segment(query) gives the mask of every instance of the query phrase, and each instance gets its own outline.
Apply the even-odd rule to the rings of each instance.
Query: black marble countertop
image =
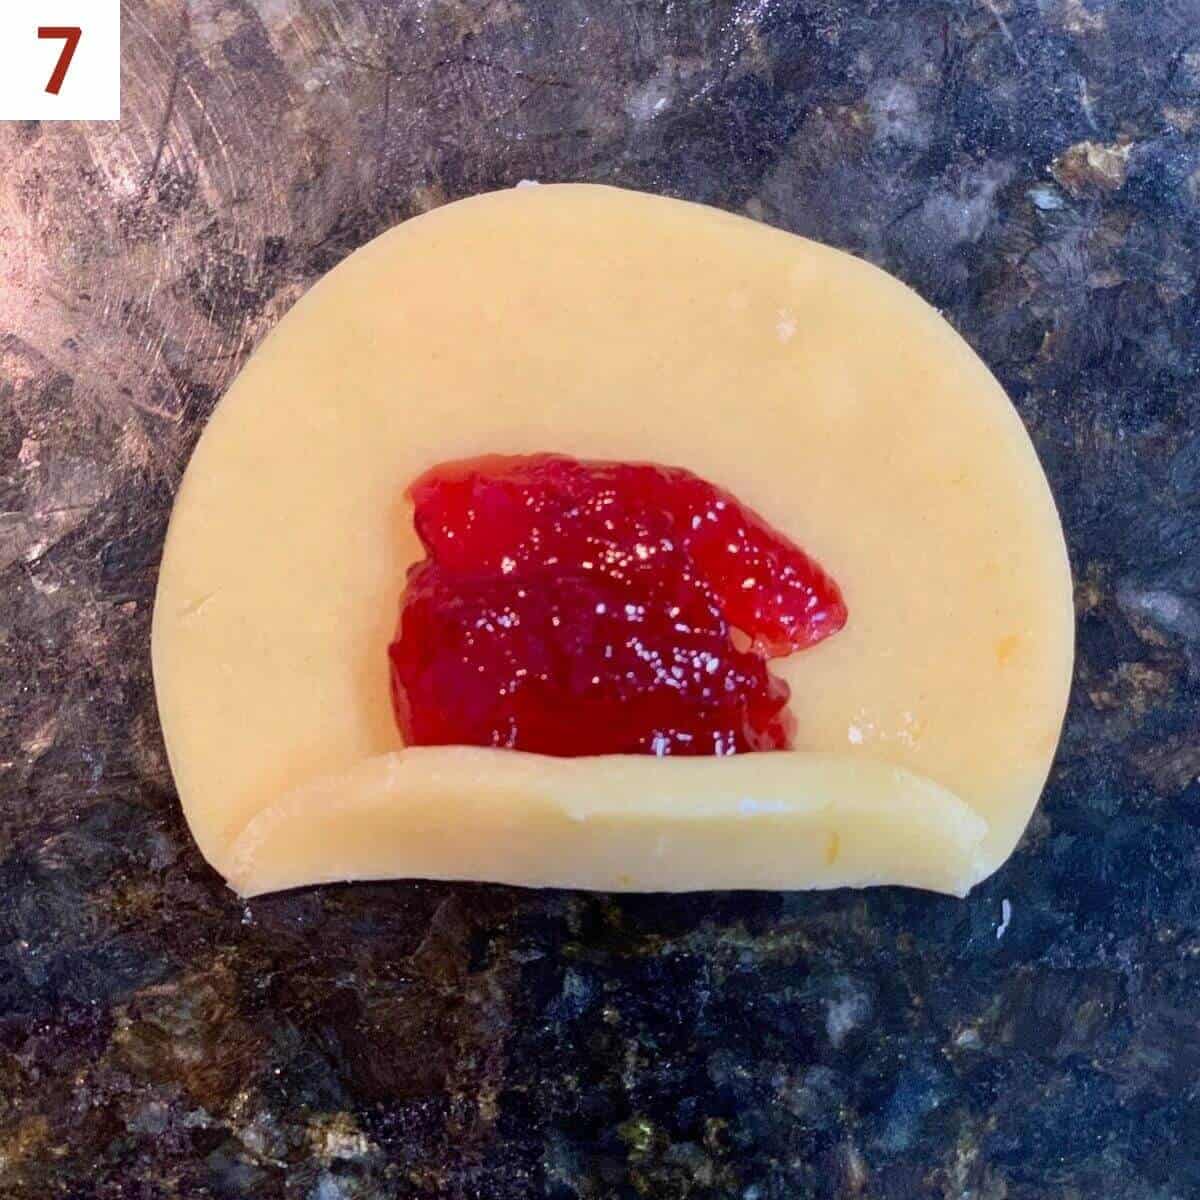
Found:
[[[125,0],[122,123],[0,125],[0,1197],[47,1198],[673,1198],[934,1197],[940,1200],[1177,1200],[1200,1195],[1200,29],[1197,0],[626,0]],[[421,884],[330,887],[240,903],[202,862],[184,827],[163,755],[150,681],[148,635],[157,560],[174,486],[208,412],[254,345],[312,280],[372,235],[429,206],[525,178],[607,181],[709,202],[848,248],[890,269],[939,306],[998,374],[1031,431],[1061,503],[1078,583],[1079,664],[1065,740],[1049,789],[1017,856],[966,901],[895,891],[639,898]]]

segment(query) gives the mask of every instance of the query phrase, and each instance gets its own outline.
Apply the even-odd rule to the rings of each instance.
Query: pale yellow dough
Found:
[[[707,208],[603,187],[560,184],[478,196],[409,221],[361,249],[314,287],[263,344],[214,413],[183,480],[165,549],[152,634],[156,692],[170,759],[189,824],[205,856],[243,895],[329,879],[417,876],[644,890],[906,884],[961,894],[1004,862],[1024,829],[1047,775],[1063,717],[1073,657],[1071,585],[1062,532],[1046,481],[1017,414],[987,369],[937,313],[896,280],[841,252]],[[407,565],[420,555],[403,491],[415,474],[438,461],[479,453],[544,451],[681,465],[729,489],[814,554],[842,584],[851,618],[840,635],[777,666],[792,686],[798,752],[721,760],[553,759],[488,750],[401,750],[390,707],[387,655]]]

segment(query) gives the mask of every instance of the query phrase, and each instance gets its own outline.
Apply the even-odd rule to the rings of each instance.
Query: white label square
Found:
[[[120,116],[120,0],[0,0],[0,120],[118,120]]]

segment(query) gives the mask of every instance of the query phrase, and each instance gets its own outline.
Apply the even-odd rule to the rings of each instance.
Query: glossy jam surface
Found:
[[[415,526],[429,557],[411,569],[390,654],[395,714],[406,743],[496,746],[564,756],[622,753],[714,755],[786,748],[791,740],[787,685],[770,674],[766,660],[808,647],[841,629],[848,613],[835,582],[806,554],[729,494],[684,470],[645,464],[590,462],[546,454],[510,457],[491,456],[437,466],[411,486]]]

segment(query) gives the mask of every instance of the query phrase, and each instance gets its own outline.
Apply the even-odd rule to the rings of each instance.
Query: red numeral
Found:
[[[59,93],[81,36],[81,27],[47,26],[38,28],[37,35],[39,39],[64,39],[64,45],[54,69],[44,91],[55,95]]]

